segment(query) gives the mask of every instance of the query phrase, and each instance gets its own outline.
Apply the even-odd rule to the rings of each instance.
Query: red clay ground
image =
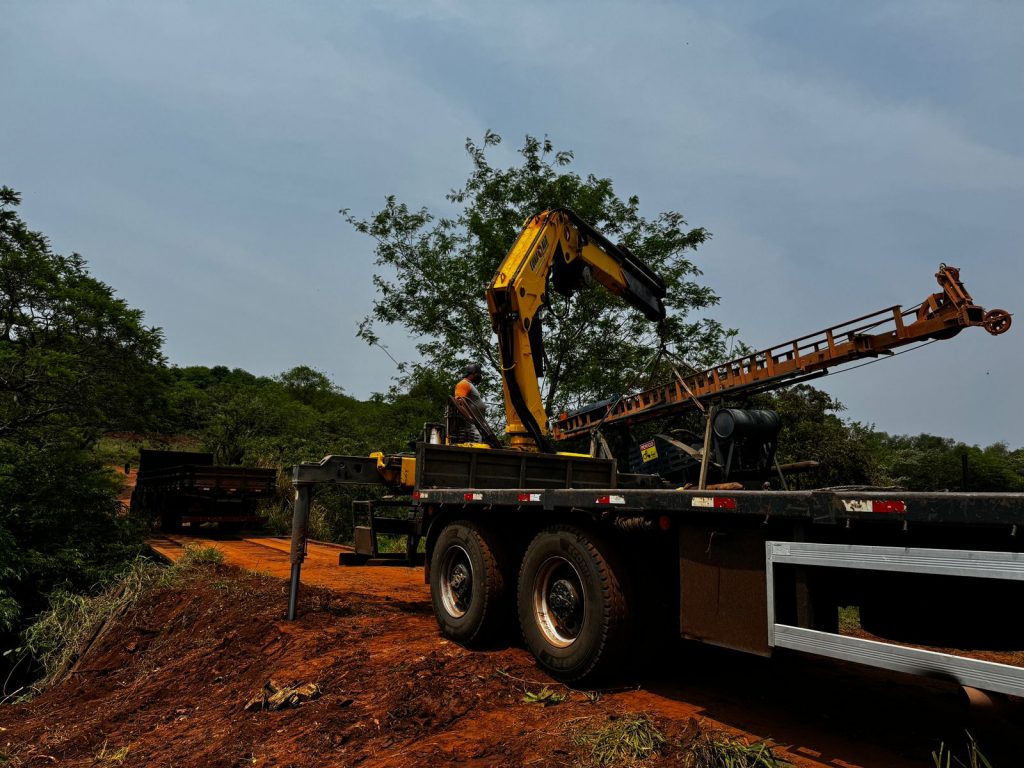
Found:
[[[312,544],[304,568],[299,621],[283,621],[287,590],[287,542],[281,539],[205,540],[223,550],[227,562],[250,571],[211,567],[142,601],[94,646],[71,678],[27,704],[0,707],[0,756],[14,765],[255,766],[586,765],[587,752],[573,743],[573,733],[598,728],[628,713],[647,713],[667,736],[682,739],[693,717],[708,727],[785,744],[784,754],[801,766],[925,766],[941,739],[961,741],[964,713],[958,689],[951,685],[800,658],[766,661],[682,644],[654,669],[641,674],[642,687],[602,692],[595,703],[582,690],[564,689],[538,670],[523,648],[510,647],[471,652],[439,637],[420,569],[338,567],[336,547]],[[243,706],[270,677],[280,684],[316,682],[324,695],[293,710],[248,713]],[[974,726],[988,727],[978,740],[990,750],[1016,730],[988,712]],[[524,690],[539,691],[545,684],[567,695],[566,702],[546,708],[522,702]],[[181,555],[180,536],[154,545],[171,559]],[[670,750],[645,765],[682,765],[679,750]],[[1006,722],[1022,722],[1019,703],[1011,702]]]

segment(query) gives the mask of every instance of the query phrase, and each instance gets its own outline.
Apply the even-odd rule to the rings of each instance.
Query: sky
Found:
[[[21,215],[61,253],[82,253],[92,272],[166,334],[165,355],[175,365],[228,365],[266,376],[310,364],[358,398],[386,390],[396,369],[389,356],[355,338],[357,324],[372,308],[373,243],[344,223],[339,208],[367,217],[392,194],[411,206],[446,211],[445,195],[471,172],[464,141],[493,130],[505,138],[491,162],[512,165],[524,135],[542,136],[575,153],[574,171],[612,178],[619,196],[638,195],[645,216],[673,209],[713,235],[693,256],[722,302],[709,313],[758,349],[895,304],[914,305],[937,289],[933,276],[940,262],[955,265],[977,304],[1017,311],[1024,281],[1024,3],[1001,0],[646,2],[456,2],[452,0],[389,0],[385,2],[62,2],[58,0],[0,0],[0,182],[22,193]],[[975,327],[952,339],[814,382],[846,405],[844,416],[895,434],[937,433],[971,443],[1024,445],[1023,324],[996,338]],[[398,328],[381,334],[396,359],[415,360],[415,340]]]

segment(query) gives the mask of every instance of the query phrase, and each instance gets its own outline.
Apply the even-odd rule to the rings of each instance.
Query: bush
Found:
[[[54,590],[49,597],[49,605],[23,633],[24,644],[22,652],[42,674],[31,687],[37,691],[52,686],[65,678],[77,662],[106,631],[111,621],[129,610],[152,588],[171,586],[198,569],[223,564],[223,552],[215,547],[187,546],[181,558],[169,567],[141,557],[137,558],[122,572],[89,594],[80,594],[63,589]]]
[[[126,611],[157,581],[164,569],[147,559],[137,558],[123,573],[92,595],[75,594],[59,588],[50,595],[48,608],[24,632],[25,648],[43,672],[42,678],[34,687],[45,688],[63,679],[92,643],[101,636],[110,620]]]

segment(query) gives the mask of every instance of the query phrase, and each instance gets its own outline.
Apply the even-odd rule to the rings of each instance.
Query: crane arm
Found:
[[[626,396],[593,404],[570,414],[561,414],[554,424],[555,438],[562,439],[584,435],[597,427],[624,427],[657,418],[675,415],[696,408],[698,402],[770,391],[815,376],[826,375],[831,368],[867,358],[893,353],[896,348],[918,342],[951,338],[967,327],[980,326],[995,336],[1008,330],[1012,321],[1010,313],[1000,309],[986,310],[975,303],[960,278],[958,268],[941,264],[936,279],[942,290],[929,296],[917,306],[907,310],[894,306],[700,371],[674,382]]]
[[[541,311],[547,305],[549,284],[561,294],[570,295],[592,278],[653,321],[664,320],[666,288],[663,281],[625,246],[614,244],[570,210],[562,208],[545,211],[529,218],[487,289],[486,296],[493,327],[498,336],[508,433],[514,448],[549,451],[547,418],[538,382],[544,371]]]

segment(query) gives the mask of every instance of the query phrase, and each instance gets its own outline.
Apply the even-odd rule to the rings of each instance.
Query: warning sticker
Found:
[[[658,454],[653,439],[639,445],[640,449],[642,461],[645,463],[658,459]]]

